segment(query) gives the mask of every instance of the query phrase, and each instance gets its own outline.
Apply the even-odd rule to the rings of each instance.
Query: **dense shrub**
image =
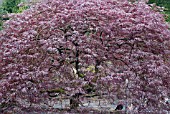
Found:
[[[70,96],[80,92],[84,94],[93,92],[98,95],[108,94],[108,99],[132,99],[133,109],[137,113],[147,113],[147,111],[152,111],[162,114],[170,110],[169,105],[165,103],[165,98],[170,97],[170,69],[168,61],[170,50],[170,33],[162,15],[151,10],[149,6],[143,3],[136,3],[132,4],[124,0],[120,1],[108,0],[48,0],[34,6],[21,14],[17,14],[5,24],[5,30],[0,32],[0,87],[0,95],[1,111],[19,111],[29,108],[40,110],[45,110],[42,104],[48,105],[52,94],[56,92]]]

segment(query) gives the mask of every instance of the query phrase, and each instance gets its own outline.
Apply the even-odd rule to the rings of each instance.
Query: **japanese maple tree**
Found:
[[[45,104],[48,108],[50,99],[54,93],[58,93],[71,96],[80,93],[86,94],[92,92],[98,95],[112,99],[120,99],[126,100],[131,99],[133,106],[133,110],[137,113],[143,113],[149,111],[154,111],[162,114],[170,110],[169,104],[166,104],[165,99],[170,97],[170,69],[169,65],[170,43],[170,32],[162,14],[153,11],[149,6],[142,2],[136,3],[131,3],[125,0],[52,0],[46,0],[33,6],[21,14],[17,14],[11,17],[11,19],[5,23],[5,29],[0,32],[0,109],[2,112],[11,110],[17,112],[31,107],[34,109],[45,110],[41,104]]]

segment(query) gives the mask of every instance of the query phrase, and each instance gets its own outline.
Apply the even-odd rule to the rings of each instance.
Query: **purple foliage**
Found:
[[[24,109],[28,107],[32,107],[43,110],[40,104],[47,102],[50,97],[48,91],[62,88],[66,94],[71,95],[80,92],[86,93],[85,87],[90,83],[94,86],[96,94],[108,93],[110,98],[128,99],[132,99],[135,109],[138,113],[150,110],[151,111],[163,112],[166,110],[170,111],[170,106],[164,103],[164,99],[170,94],[170,69],[168,61],[170,56],[170,32],[167,24],[166,24],[162,15],[154,11],[147,5],[143,3],[130,3],[125,0],[120,1],[108,0],[47,0],[44,2],[39,3],[21,14],[14,15],[5,25],[5,29],[0,32],[0,102],[1,110],[6,110],[14,106],[20,107],[18,109],[14,108],[10,110]],[[125,91],[126,89],[125,79],[129,81],[128,90],[128,96]]]

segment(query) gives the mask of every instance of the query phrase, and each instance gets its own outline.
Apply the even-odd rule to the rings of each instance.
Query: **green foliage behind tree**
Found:
[[[4,0],[3,5],[2,3],[2,8],[8,12],[9,13],[17,13],[19,9],[18,4],[22,1],[20,0]]]
[[[4,19],[3,15],[7,14],[7,11],[3,10],[3,8],[0,8],[0,30],[2,30],[3,21]]]
[[[166,16],[166,21],[170,22],[170,0],[149,0],[149,4],[154,3],[156,3],[156,5],[161,6],[166,8],[166,10],[162,13],[164,13],[168,16]]]
[[[3,18],[5,17],[2,16],[8,13],[20,13],[29,8],[29,6],[24,4],[21,6],[18,6],[18,3],[19,5],[22,1],[23,3],[26,1],[24,0],[4,0],[2,4],[2,6],[0,6],[0,30],[2,30],[3,23],[4,21],[10,19],[7,17]]]
[[[169,9],[170,9],[170,0],[149,0],[149,3],[155,3],[159,6],[163,6]]]

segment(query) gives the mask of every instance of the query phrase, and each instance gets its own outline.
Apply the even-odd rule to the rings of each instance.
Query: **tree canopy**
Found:
[[[46,1],[38,3],[22,13],[15,15],[5,23],[5,29],[0,32],[0,101],[1,111],[3,112],[12,110],[18,112],[22,111],[26,108],[30,107],[34,109],[46,110],[39,104],[44,104],[49,105],[47,101],[50,101],[50,94],[58,89],[62,90],[62,94],[69,95],[73,95],[77,93],[88,93],[87,86],[90,86],[95,94],[100,95],[107,94],[110,99],[132,99],[134,108],[133,110],[139,113],[150,111],[155,111],[163,113],[170,108],[163,100],[170,96],[170,69],[168,61],[170,52],[170,32],[162,14],[155,12],[146,4],[142,2],[132,4],[125,0],[120,1],[108,0],[46,0]],[[126,89],[128,89],[128,96],[127,94]],[[128,83],[128,88],[125,84]]]

